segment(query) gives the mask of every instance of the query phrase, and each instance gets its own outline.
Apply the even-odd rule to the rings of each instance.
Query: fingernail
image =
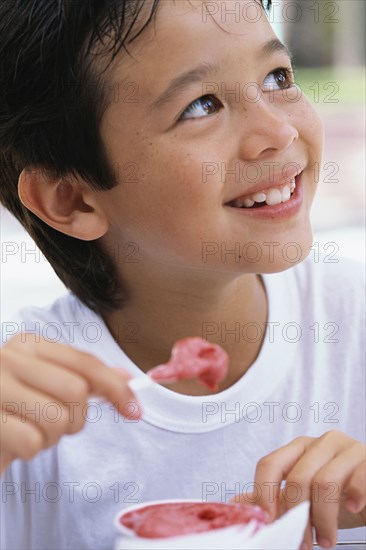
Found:
[[[139,420],[142,419],[143,414],[143,410],[140,404],[138,403],[136,403],[137,408],[135,412],[134,413],[134,418],[135,420]]]
[[[322,538],[318,538],[317,541],[320,546],[324,548],[330,548],[331,546],[331,544],[329,540],[321,537]]]

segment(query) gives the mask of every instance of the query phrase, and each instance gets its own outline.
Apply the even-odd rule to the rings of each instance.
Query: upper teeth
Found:
[[[248,208],[252,207],[255,203],[259,203],[266,202],[267,205],[271,206],[286,202],[289,200],[296,187],[296,183],[295,178],[288,183],[280,189],[276,188],[271,188],[265,191],[259,192],[245,198],[236,199],[232,204],[236,207],[243,207]]]

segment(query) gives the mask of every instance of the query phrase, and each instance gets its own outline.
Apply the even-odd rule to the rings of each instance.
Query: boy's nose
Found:
[[[286,151],[299,137],[298,130],[294,127],[285,107],[272,105],[261,99],[260,101],[247,107],[245,111],[246,115],[241,121],[242,133],[241,131],[240,157],[245,161],[261,160],[274,153],[278,153]]]

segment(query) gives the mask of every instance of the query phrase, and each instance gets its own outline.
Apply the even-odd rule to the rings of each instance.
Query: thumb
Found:
[[[114,367],[114,372],[126,383],[132,399],[127,405],[127,417],[132,419],[141,419],[143,415],[143,409],[139,400],[134,392],[128,384],[129,380],[133,380],[133,376],[125,369],[121,367],[118,366]],[[122,412],[123,415],[126,416],[126,412]]]
[[[230,501],[230,503],[245,504],[254,505],[258,505],[261,499],[261,495],[257,492],[256,493],[248,492],[246,493],[236,494]],[[277,508],[277,517],[273,518],[273,521],[279,518],[286,513],[286,509],[283,490],[281,490],[279,496],[279,500]],[[268,518],[271,516],[269,514],[265,509],[264,511]]]
[[[243,504],[248,504],[257,505],[260,499],[260,497],[250,492],[246,492],[248,493],[244,493],[236,494],[230,501],[230,503]]]

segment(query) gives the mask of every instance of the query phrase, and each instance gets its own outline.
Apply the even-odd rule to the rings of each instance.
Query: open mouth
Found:
[[[294,193],[296,188],[296,178],[294,178],[282,185],[264,190],[251,195],[246,195],[242,197],[239,197],[227,203],[227,206],[243,209],[250,209],[261,208],[265,206],[275,206],[289,201]]]

